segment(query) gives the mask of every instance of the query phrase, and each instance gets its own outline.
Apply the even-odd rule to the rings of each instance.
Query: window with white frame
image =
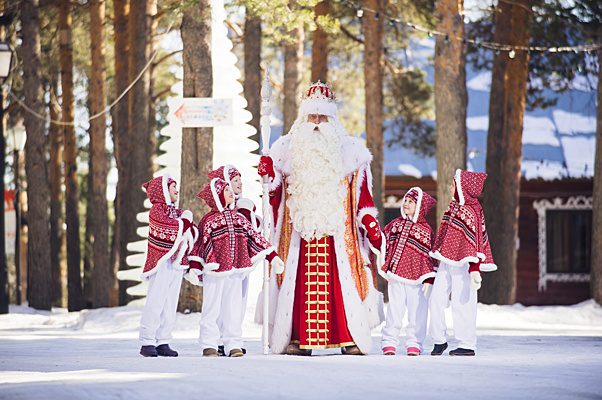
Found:
[[[541,291],[545,290],[548,282],[588,282],[590,275],[591,253],[592,209],[592,197],[578,196],[566,199],[556,198],[551,201],[547,199],[534,201],[533,206],[538,214],[539,279],[537,288]]]

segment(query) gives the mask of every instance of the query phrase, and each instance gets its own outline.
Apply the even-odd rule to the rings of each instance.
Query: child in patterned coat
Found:
[[[438,268],[429,304],[430,318],[429,332],[435,343],[432,355],[441,355],[447,348],[445,314],[450,294],[455,338],[459,343],[458,348],[448,353],[453,356],[475,356],[476,340],[477,290],[481,287],[482,278],[479,272],[494,271],[497,267],[493,261],[485,224],[484,214],[478,198],[482,191],[487,174],[465,171],[457,169],[450,189],[453,197],[443,217],[430,255],[439,262]]]
[[[254,230],[249,221],[234,208],[234,195],[228,183],[221,178],[213,178],[197,195],[211,207],[211,211],[205,215],[199,223],[200,239],[189,258],[191,267],[189,273],[195,276],[203,275],[203,301],[201,315],[199,340],[205,356],[218,356],[217,348],[221,337],[225,348],[225,353],[231,357],[242,357],[242,322],[240,317],[242,302],[242,280],[265,258],[281,273],[284,269],[284,264],[268,241],[258,232]]]
[[[412,187],[402,198],[401,216],[393,220],[385,227],[384,231],[386,238],[386,257],[384,265],[379,269],[379,273],[388,281],[388,290],[389,300],[385,325],[382,331],[382,350],[385,355],[395,355],[398,344],[404,315],[407,309],[408,319],[408,324],[406,328],[406,350],[408,356],[416,356],[420,354],[426,333],[426,327],[428,307],[427,297],[435,276],[434,267],[434,260],[428,255],[434,239],[433,231],[426,220],[426,216],[431,208],[435,205],[436,201],[419,187]]]
[[[175,180],[166,175],[155,178],[142,185],[152,205],[149,215],[148,249],[142,278],[149,281],[147,296],[140,324],[140,338],[141,346],[140,354],[146,357],[168,356],[177,357],[178,353],[169,347],[171,333],[175,323],[177,306],[182,278],[184,270],[188,268],[188,261],[187,256],[199,235],[197,228],[193,226],[192,215],[190,211],[177,208],[178,193]]]

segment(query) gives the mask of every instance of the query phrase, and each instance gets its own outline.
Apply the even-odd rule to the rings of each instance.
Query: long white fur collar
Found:
[[[345,177],[351,174],[357,170],[363,165],[371,163],[372,155],[362,141],[355,137],[347,136],[342,139],[343,168]],[[274,162],[275,169],[279,170],[286,176],[290,175],[291,162],[291,158],[289,150],[290,140],[290,135],[284,135],[275,141],[270,150],[270,155]]]

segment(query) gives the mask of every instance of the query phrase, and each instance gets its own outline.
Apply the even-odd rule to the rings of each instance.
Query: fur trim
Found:
[[[205,262],[201,257],[201,264],[203,267],[203,273],[206,274],[210,272],[215,271],[219,269],[220,265],[219,263],[209,263]]]
[[[492,272],[497,270],[498,268],[496,264],[493,264],[489,263],[487,264],[480,264],[480,271],[483,272]]]
[[[188,244],[189,238],[190,233],[188,231],[186,235],[183,235],[183,221],[180,219],[178,219],[178,233],[175,241],[173,245],[169,251],[158,260],[157,264],[153,268],[148,271],[141,274],[141,279],[146,280],[158,270],[166,261],[170,260],[174,254],[177,254],[176,259],[172,263],[175,269],[185,269],[188,267],[182,267],[180,264],[182,259],[188,250],[188,246],[182,246],[183,243]]]
[[[363,217],[367,215],[372,215],[376,220],[378,217],[378,210],[374,207],[364,207],[358,211],[358,214],[356,219],[358,223],[359,226],[363,226],[362,221]]]
[[[251,259],[253,266],[256,266],[256,264],[264,260],[267,256],[273,252],[277,251],[276,250],[274,246],[271,246],[266,249],[261,251],[251,258]]]
[[[213,178],[210,183],[210,186],[213,198],[220,213],[224,211],[224,207],[221,202],[219,195],[218,196],[215,186],[215,182],[220,178]]]
[[[299,115],[305,116],[311,114],[316,114],[325,115],[331,117],[336,117],[337,107],[336,102],[332,101],[325,100],[319,99],[313,99],[309,98],[302,100],[299,110]]]
[[[383,232],[383,234],[381,234],[381,242],[380,249],[378,249],[374,248],[370,241],[371,240],[365,239],[368,244],[370,249],[376,256],[376,262],[378,271],[380,271],[386,260],[386,237]]]
[[[419,187],[411,187],[406,193],[403,197],[402,200],[402,204],[400,208],[400,212],[402,217],[405,219],[409,219],[408,217],[405,213],[403,209],[403,204],[408,193],[413,190],[416,190],[418,194],[418,198],[416,204],[415,211],[413,216],[411,219],[412,222],[416,223],[420,213],[420,210],[423,196],[423,192],[421,188]]]
[[[194,256],[192,255],[188,257],[189,262],[190,261],[194,261],[198,262],[202,264],[204,262],[202,258],[198,256]]]
[[[474,256],[470,256],[466,257],[461,260],[457,261],[452,260],[445,257],[438,251],[433,252],[429,252],[429,256],[438,260],[450,266],[457,267],[467,266],[469,262],[470,263],[480,262],[479,258]]]
[[[385,272],[378,268],[379,275],[388,281],[397,281],[406,284],[413,285],[417,285],[422,284],[427,279],[436,277],[436,272],[430,272],[421,276],[421,277],[416,280],[412,280],[398,276],[398,275],[394,274],[389,271]]]
[[[461,181],[461,174],[462,170],[461,169],[457,169],[455,173],[454,178],[456,186],[456,190],[458,194],[459,202],[460,206],[465,204],[465,198],[462,190]]]
[[[165,199],[165,203],[169,205],[173,205],[169,191],[169,186],[168,184],[170,179],[172,179],[168,174],[164,174],[163,176],[162,174],[162,179],[161,183],[162,183],[163,194]]]

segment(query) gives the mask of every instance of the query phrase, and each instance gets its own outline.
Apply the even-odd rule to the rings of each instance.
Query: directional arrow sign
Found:
[[[232,109],[232,99],[208,98],[177,98],[169,101],[170,118],[173,123],[184,128],[224,126],[233,124]]]

